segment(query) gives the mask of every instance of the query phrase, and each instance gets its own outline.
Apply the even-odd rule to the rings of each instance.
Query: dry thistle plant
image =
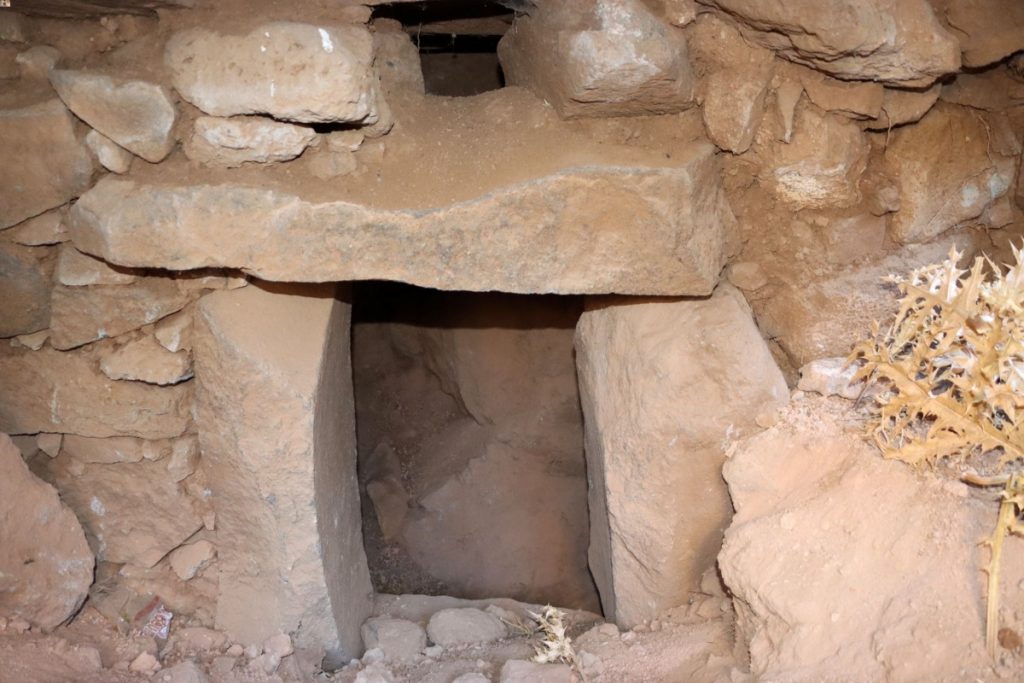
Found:
[[[969,460],[988,461],[995,476],[966,475],[963,480],[979,486],[1004,486],[997,526],[988,542],[992,550],[988,569],[987,647],[994,656],[998,627],[999,562],[1006,533],[1024,533],[1019,517],[1024,509],[1024,475],[1017,471],[1024,451],[1024,429],[1019,415],[1024,408],[1024,267],[1021,250],[1014,248],[1014,262],[1004,271],[989,260],[979,257],[967,271],[957,265],[962,255],[953,248],[945,262],[917,269],[906,279],[890,276],[903,294],[894,322],[883,334],[876,322],[871,338],[855,346],[851,359],[863,363],[855,378],[883,384],[886,390],[877,397],[879,419],[870,432],[886,457],[898,459],[915,466],[943,461],[964,466]]]
[[[564,622],[565,613],[557,608],[547,605],[539,614],[530,612],[530,616],[535,619],[538,625],[537,631],[540,635],[540,643],[535,645],[535,655],[532,660],[539,663],[563,663],[568,664],[578,673],[582,675],[578,660],[570,638],[567,634]]]

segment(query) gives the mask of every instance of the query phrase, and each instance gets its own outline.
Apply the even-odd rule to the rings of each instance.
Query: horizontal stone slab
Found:
[[[712,146],[700,145],[691,150],[679,165],[663,168],[579,167],[499,189],[472,200],[428,210],[388,210],[347,202],[309,202],[292,193],[233,184],[170,186],[106,177],[76,203],[71,220],[71,233],[76,247],[118,265],[184,270],[208,267],[237,268],[265,280],[315,282],[379,279],[401,281],[437,289],[526,293],[610,293],[660,295],[706,295],[713,289],[723,263],[725,233],[734,220],[723,195]]]

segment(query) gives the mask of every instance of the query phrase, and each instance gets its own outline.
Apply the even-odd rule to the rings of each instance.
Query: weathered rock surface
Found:
[[[86,287],[58,285],[54,287],[51,302],[51,344],[58,349],[71,349],[103,338],[114,337],[137,329],[182,309],[194,296],[171,277],[142,277],[131,286],[113,285],[101,285]]]
[[[185,146],[185,151],[189,158],[204,164],[227,167],[236,167],[248,162],[259,163],[278,162],[293,159],[301,154],[316,136],[316,132],[311,128],[276,121],[259,117],[220,118],[206,116],[196,119],[192,134]]]
[[[166,317],[157,322],[154,327],[154,335],[158,342],[167,350],[173,353],[183,350],[191,350],[192,344],[193,314],[190,308],[186,309]]]
[[[884,460],[862,437],[863,425],[844,425],[849,419],[848,402],[837,408],[829,399],[807,399],[792,405],[775,427],[744,442],[725,466],[724,473],[736,511],[719,558],[720,573],[734,597],[740,632],[748,641],[753,675],[763,680],[879,680],[902,681],[975,679],[991,674],[991,661],[984,653],[982,552],[977,543],[992,530],[992,504],[967,495],[961,483],[914,471],[902,463]],[[1019,575],[1019,562],[1004,566],[1004,581],[1013,585]]]
[[[48,273],[41,265],[31,249],[9,244],[0,244],[0,338],[4,338],[31,333],[47,328],[50,322],[50,295],[51,285]]]
[[[875,0],[861,1],[839,0],[799,0],[783,3],[766,3],[759,0],[699,0],[704,4],[716,6],[740,22],[747,37],[792,61],[803,64],[845,80],[873,80],[892,85],[919,86],[928,85],[941,76],[958,71],[960,64],[959,43],[940,24],[927,0]]]
[[[213,560],[217,548],[209,541],[204,539],[192,543],[184,544],[170,553],[169,562],[176,575],[183,581],[188,581],[195,577],[197,573],[207,566]]]
[[[740,292],[722,284],[708,300],[641,303],[617,300],[594,305],[582,316],[576,332],[577,362],[585,421],[591,520],[590,565],[600,592],[605,615],[624,626],[631,627],[685,601],[689,591],[697,590],[704,570],[713,565],[731,509],[720,473],[724,455],[722,443],[726,436],[753,429],[757,415],[770,412],[788,400],[787,386],[759,333]]]
[[[808,363],[800,368],[800,378],[798,384],[798,389],[817,393],[826,396],[839,396],[843,398],[854,400],[860,398],[866,387],[864,381],[853,382],[854,376],[859,368],[857,364],[851,362],[845,357],[833,357],[819,359]]]
[[[171,479],[162,463],[145,461],[133,463],[98,464],[75,461],[63,456],[40,465],[39,473],[61,491],[62,498],[81,520],[87,535],[94,541],[97,558],[102,561],[132,564],[141,567],[151,567],[200,528],[202,521],[191,499],[180,486]]]
[[[93,170],[93,162],[88,150],[76,137],[71,115],[61,102],[56,99],[19,109],[0,110],[0,149],[3,155],[0,165],[0,185],[3,189],[0,199],[0,229],[15,225],[26,219],[58,206],[77,196],[89,187]]]
[[[62,353],[49,348],[33,351],[0,345],[0,431],[15,434],[46,432],[75,434],[97,437],[127,435],[156,439],[179,436],[190,422],[191,387],[188,383],[167,387],[154,387],[139,383],[108,380],[99,370],[96,349]]]
[[[430,618],[427,628],[427,634],[433,643],[445,647],[476,643],[483,643],[504,638],[507,634],[507,629],[498,617],[493,614],[476,608],[468,607],[464,608],[449,608],[438,611]]]
[[[865,122],[865,127],[870,130],[887,130],[899,125],[917,122],[928,112],[938,99],[943,88],[942,84],[937,84],[923,91],[888,88],[884,89],[880,113],[874,120]]]
[[[144,457],[144,440],[134,437],[125,436],[104,438],[86,437],[70,434],[66,434],[62,445],[64,455],[84,463],[109,464],[123,462],[140,462]]]
[[[35,45],[17,55],[16,62],[19,66],[22,78],[31,79],[48,79],[49,72],[55,68],[63,56],[56,48],[46,45]]]
[[[813,70],[792,67],[799,70],[799,79],[804,90],[811,102],[824,111],[836,112],[853,119],[873,119],[878,117],[881,112],[885,95],[885,88],[877,83],[873,83],[842,81]]]
[[[85,143],[96,156],[101,165],[109,171],[119,174],[127,173],[130,168],[133,156],[129,151],[120,146],[112,140],[96,130],[92,130],[85,136]]]
[[[69,244],[60,247],[55,274],[55,279],[59,284],[67,286],[110,285],[124,285],[136,282],[137,276],[123,269],[112,268],[108,263],[79,251]]]
[[[900,188],[900,209],[894,216],[890,225],[890,235],[900,243],[925,241],[969,220],[981,217],[994,201],[1006,194],[1012,185],[1016,171],[1014,158],[1001,155],[991,139],[992,128],[978,112],[965,108],[939,103],[916,125],[904,127],[893,133],[885,155],[885,164],[892,178],[896,178]]]
[[[25,619],[36,628],[47,631],[64,622],[76,612],[85,599],[93,579],[94,557],[86,541],[81,525],[74,515],[61,501],[56,490],[33,475],[25,464],[18,450],[6,435],[0,433],[0,534],[3,550],[0,554],[0,617]]]
[[[375,123],[378,115],[376,77],[372,69],[372,37],[363,26],[318,26],[286,22],[262,24],[243,36],[224,35],[205,29],[189,29],[175,34],[167,44],[165,58],[175,89],[188,101],[209,115],[224,116],[261,113],[285,120],[301,122],[326,122]]]
[[[806,105],[797,107],[794,124],[794,131],[789,142],[774,141],[756,151],[764,170],[760,181],[782,200],[796,208],[848,207],[856,204],[861,198],[858,182],[867,163],[868,145],[858,125],[840,116],[823,113],[815,107]]]
[[[65,104],[77,116],[115,143],[150,162],[159,162],[168,155],[174,144],[172,131],[176,117],[176,111],[167,91],[161,86],[141,80],[123,80],[102,74],[71,70],[54,70],[49,73],[50,81]]]
[[[702,144],[681,160],[679,167],[651,169],[580,168],[498,190],[471,201],[424,211],[383,210],[344,202],[312,203],[290,194],[236,185],[149,186],[107,177],[74,205],[72,233],[77,248],[117,264],[184,269],[212,266],[239,268],[258,277],[279,281],[397,280],[440,289],[485,290],[531,293],[707,294],[713,287],[722,265],[724,234],[733,219],[722,194],[712,146]],[[544,256],[538,254],[538,244],[548,245]]]
[[[153,337],[147,335],[138,340],[132,341],[108,353],[101,358],[100,367],[103,373],[111,379],[139,381],[159,385],[167,385],[176,384],[192,377],[191,360],[187,351],[170,352],[166,349]]]
[[[498,682],[503,683],[571,683],[575,677],[570,667],[565,664],[541,664],[530,661],[510,659],[503,664]]]
[[[362,625],[362,635],[364,644],[367,649],[380,648],[384,655],[385,661],[408,661],[416,659],[426,646],[426,634],[422,626],[414,622],[402,619],[376,617],[368,620]]]
[[[998,61],[1024,48],[1024,5],[1014,0],[931,0],[939,16],[943,18],[960,43],[963,65],[967,67],[982,67]]]
[[[62,209],[55,209],[24,221],[7,231],[5,236],[9,236],[12,242],[26,246],[47,246],[60,243],[69,239],[63,221],[66,215],[66,211]]]
[[[526,87],[554,106],[563,117],[616,116],[675,112],[693,105],[693,77],[683,35],[656,17],[638,0],[573,0],[569,2],[543,3],[517,18],[514,29],[505,34],[498,46],[499,58],[508,84]]]
[[[198,303],[195,336],[195,360],[198,385],[196,415],[211,500],[217,516],[219,587],[216,623],[240,642],[257,645],[278,632],[292,633],[299,648],[327,648],[330,661],[344,662],[362,652],[360,627],[370,613],[372,591],[363,547],[357,485],[355,480],[356,446],[349,352],[349,305],[334,299],[334,286],[277,288],[271,291],[254,286],[210,293]]]

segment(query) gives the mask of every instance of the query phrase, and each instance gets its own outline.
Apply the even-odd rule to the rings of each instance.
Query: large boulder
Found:
[[[217,292],[204,297],[197,306],[194,344],[197,390],[196,414],[205,471],[217,520],[219,584],[216,623],[240,643],[257,644],[280,632],[292,634],[298,647],[327,652],[329,664],[341,664],[362,653],[361,626],[370,614],[372,589],[363,545],[356,472],[356,445],[350,359],[350,305],[334,298],[335,286],[276,286],[265,289],[255,286]]]
[[[92,158],[86,146],[76,137],[73,120],[67,109],[57,98],[19,109],[0,110],[0,197],[0,229],[15,225],[26,219],[58,206],[77,196],[90,186],[93,170]]]
[[[765,2],[761,0],[699,0],[705,4],[715,6],[738,21],[749,38],[790,60],[846,80],[871,80],[898,86],[927,86],[941,76],[958,71],[960,66],[959,43],[940,24],[927,0],[794,0],[787,2]]]
[[[0,343],[0,430],[10,434],[69,433],[95,437],[126,435],[155,439],[179,436],[190,423],[191,383],[185,383],[169,387],[156,387],[134,382],[121,382],[108,379],[99,370],[100,343],[80,351],[62,352],[46,347],[35,352]]]
[[[93,579],[94,559],[79,522],[72,511],[62,503],[57,491],[31,473],[8,435],[0,434],[0,534],[3,550],[0,554],[0,617],[24,619],[37,628],[47,631],[59,625],[75,614],[85,599]]]
[[[850,424],[850,403],[842,399],[807,398],[786,410],[777,425],[741,444],[723,470],[736,511],[718,559],[722,578],[734,597],[740,633],[749,646],[751,671],[758,680],[795,681],[891,681],[988,680],[992,674],[992,661],[984,652],[983,552],[977,543],[992,531],[998,504],[968,494],[964,484],[913,470],[901,462],[885,460],[863,437],[864,425]],[[1021,540],[1009,538],[1003,556],[1003,586],[1017,586],[1022,577]],[[1005,598],[1010,615],[1021,608],[1015,589]]]
[[[550,103],[565,117],[618,116],[675,112],[693,105],[693,78],[682,33],[655,17],[640,0],[571,0],[567,2],[544,2],[519,17],[499,43],[498,54],[507,83],[528,88]]]
[[[378,117],[377,78],[372,68],[373,54],[371,34],[364,26],[319,26],[287,22],[275,22],[258,26],[245,35],[226,35],[202,28],[189,29],[175,34],[166,46],[165,59],[174,86],[181,96],[207,114],[218,116],[249,114],[268,114],[278,119],[310,123],[375,123]]]
[[[967,221],[981,217],[982,222],[996,228],[983,216],[988,209],[1013,186],[1016,170],[1016,158],[1002,154],[992,138],[992,127],[982,114],[969,108],[939,103],[918,123],[895,131],[885,152],[885,164],[890,176],[898,180],[900,191],[900,210],[894,215],[890,227],[891,236],[900,243],[925,241]]]
[[[789,399],[786,384],[761,337],[740,292],[723,283],[709,299],[647,302],[616,300],[592,303],[577,327],[577,360],[585,421],[591,520],[590,565],[600,592],[605,615],[628,628],[682,603],[699,587],[702,574],[713,565],[731,511],[721,472],[726,438],[755,428],[755,419],[770,413]]]
[[[145,184],[107,177],[76,203],[72,213],[72,236],[78,248],[117,264],[180,270],[212,266],[239,268],[258,277],[276,281],[396,280],[438,289],[491,290],[524,293],[708,294],[723,266],[725,234],[733,219],[723,195],[713,146],[702,143],[689,149],[669,167],[579,167],[495,190],[472,200],[426,210],[384,209],[346,202],[317,202],[275,190],[231,184],[182,186]]]
[[[103,74],[69,70],[54,70],[49,73],[50,81],[63,101],[73,113],[115,143],[150,162],[159,162],[169,154],[175,142],[172,132],[176,117],[176,110],[166,89],[156,84],[140,80],[121,80]]]
[[[0,339],[34,332],[48,328],[50,319],[50,293],[51,287],[49,275],[31,249],[9,244],[0,244]]]

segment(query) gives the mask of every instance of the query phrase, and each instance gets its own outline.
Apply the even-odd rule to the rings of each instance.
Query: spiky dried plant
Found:
[[[1021,249],[1013,248],[1014,262],[1004,270],[980,256],[967,271],[957,265],[963,255],[953,248],[945,262],[916,269],[907,279],[891,276],[903,295],[894,322],[883,334],[876,322],[871,339],[856,345],[851,359],[863,363],[855,378],[882,383],[885,389],[878,397],[878,420],[871,432],[884,455],[913,465],[934,464],[942,458],[961,463],[976,455],[995,455],[995,477],[965,476],[964,480],[977,486],[1002,486],[1000,511],[995,530],[987,542],[991,549],[988,573],[986,644],[990,654],[995,655],[998,630],[999,570],[1004,538],[1011,533],[1024,534],[1020,516],[1024,509],[1024,474],[1019,472],[1019,461],[1024,455],[1024,430],[1020,416],[1024,407],[1024,267]]]
[[[530,615],[538,624],[537,632],[540,636],[539,641],[535,646],[535,654],[533,661],[540,663],[562,663],[569,664],[576,672],[580,673],[579,663],[565,624],[565,613],[559,609],[547,604],[539,614],[530,611]]]

